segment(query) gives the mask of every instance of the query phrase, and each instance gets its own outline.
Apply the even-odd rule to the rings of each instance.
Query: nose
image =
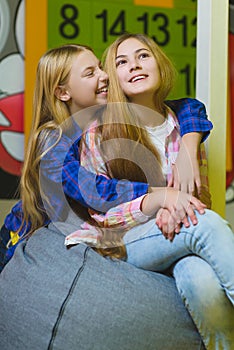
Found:
[[[99,79],[104,82],[107,82],[108,80],[108,74],[104,71],[101,69],[99,69]]]
[[[129,71],[131,72],[135,70],[141,69],[141,66],[138,60],[134,59],[130,61],[129,64]]]

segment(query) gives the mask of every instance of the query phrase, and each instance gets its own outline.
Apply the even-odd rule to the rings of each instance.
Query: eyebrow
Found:
[[[139,48],[141,49],[137,49],[135,52],[135,53],[139,53],[141,51],[146,51],[151,52],[149,49],[145,48]],[[123,55],[125,54],[121,55],[120,55],[116,57],[116,60],[120,58],[126,57],[128,55]]]
[[[85,71],[91,69],[95,68],[93,67],[95,66],[87,66],[89,67],[85,67],[84,70]]]
[[[92,70],[96,69],[96,65],[92,65],[92,66],[85,67],[83,71],[82,72],[83,75],[86,71],[90,70]],[[101,68],[102,64],[101,66],[101,62],[99,59],[98,63],[98,67]]]

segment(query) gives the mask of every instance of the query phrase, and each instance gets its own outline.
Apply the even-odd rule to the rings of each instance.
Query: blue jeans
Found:
[[[173,242],[166,240],[158,228],[153,219],[130,230],[125,236],[125,240],[128,257],[127,262],[144,269],[161,272],[175,265],[173,272],[179,292],[193,319],[208,349],[220,349],[222,343],[224,349],[234,349],[234,275],[233,271],[234,263],[234,235],[226,221],[217,214],[209,209],[203,216],[197,213],[198,223],[195,227],[191,224],[189,228],[182,227],[180,234],[176,236]]]
[[[204,260],[196,256],[190,256],[182,259],[176,263],[173,269],[173,274],[176,282],[177,288],[181,296],[183,301],[194,321],[202,337],[207,349],[222,349],[229,350],[234,349],[234,308],[230,301],[226,296],[225,292],[211,266]]]

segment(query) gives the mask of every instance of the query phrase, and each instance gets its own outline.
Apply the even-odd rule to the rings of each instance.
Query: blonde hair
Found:
[[[42,202],[42,198],[39,180],[39,172],[40,162],[42,158],[54,145],[50,146],[46,151],[45,146],[49,143],[49,139],[52,131],[58,130],[56,144],[62,136],[62,130],[60,126],[70,116],[69,105],[65,102],[56,97],[56,90],[59,85],[61,87],[68,82],[74,58],[83,51],[88,50],[93,52],[91,48],[83,45],[67,44],[47,51],[40,59],[37,68],[33,102],[33,113],[32,124],[23,167],[20,185],[20,191],[22,200],[23,214],[23,220],[19,232],[25,223],[31,227],[29,235],[38,228],[44,225],[46,214]]]
[[[119,157],[117,152],[122,153],[121,146],[122,139],[129,139],[135,142],[135,148],[141,149],[143,153],[141,157],[142,163],[142,169],[150,168],[146,175],[155,174],[154,178],[151,177],[150,184],[155,186],[164,183],[162,172],[160,167],[161,163],[159,154],[152,142],[145,128],[141,123],[136,108],[132,107],[121,88],[117,73],[116,62],[117,51],[120,44],[130,38],[135,38],[147,46],[152,53],[158,65],[160,77],[160,85],[155,93],[155,105],[157,106],[159,113],[166,114],[167,108],[164,101],[171,90],[173,86],[175,74],[175,70],[171,62],[154,41],[144,34],[137,34],[125,33],[115,40],[106,50],[103,55],[103,61],[104,69],[109,76],[108,99],[108,104],[102,119],[101,134],[101,141],[106,141],[112,139],[116,140],[112,143],[112,147],[107,150],[117,156],[107,163],[107,167],[109,171],[109,176],[120,179],[126,178],[132,181],[149,182],[148,175],[147,180],[140,167],[128,160]],[[134,152],[133,143],[129,143],[129,151],[124,150],[129,154]],[[149,154],[154,155],[156,161],[152,164],[148,158]],[[145,147],[145,153],[143,147],[139,148],[139,144]],[[102,156],[105,157],[105,151]]]
[[[169,59],[152,39],[143,34],[135,34],[125,33],[115,40],[106,50],[103,55],[103,61],[104,69],[109,76],[108,99],[108,103],[106,109],[103,114],[100,125],[97,129],[100,139],[100,152],[105,162],[109,177],[120,179],[127,179],[132,181],[147,182],[152,186],[165,186],[165,180],[162,172],[160,155],[151,140],[145,127],[142,125],[138,116],[140,111],[134,105],[129,102],[120,85],[117,73],[116,64],[117,51],[120,44],[130,38],[135,38],[147,46],[152,53],[158,65],[160,77],[160,85],[155,93],[155,105],[159,113],[166,115],[167,108],[164,102],[171,90],[173,86],[176,73],[174,67]],[[118,253],[120,257],[126,256],[126,249],[123,243],[124,232],[113,237],[112,243],[118,247]],[[111,249],[106,252],[113,257],[113,250]],[[131,158],[132,153],[139,157],[135,159]],[[112,142],[105,142],[110,140]]]

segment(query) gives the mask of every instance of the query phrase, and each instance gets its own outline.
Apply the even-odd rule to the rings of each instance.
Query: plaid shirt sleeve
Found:
[[[184,98],[178,100],[166,101],[166,104],[173,110],[177,117],[180,125],[180,132],[182,137],[185,133],[196,132],[203,132],[203,136],[202,141],[205,141],[209,135],[210,131],[213,127],[212,122],[208,120],[206,109],[203,103],[196,99],[188,98]]]
[[[141,197],[129,202],[121,204],[120,205],[110,209],[106,214],[99,214],[95,212],[91,211],[90,212],[91,217],[97,222],[99,226],[106,228],[119,229],[124,230],[129,229],[141,223],[148,221],[150,217],[143,214],[140,208],[142,200],[145,196],[141,196]]]
[[[109,179],[104,173],[98,175],[80,165],[79,153],[76,153],[76,160],[74,157],[75,152],[79,152],[74,147],[78,147],[78,143],[68,152],[63,169],[63,190],[67,196],[79,202],[85,206],[93,209],[99,212],[106,212],[112,207],[124,202],[130,201],[148,192],[148,184],[137,182],[131,182],[124,180]]]
[[[80,159],[78,146],[79,138],[74,141],[66,135],[63,135],[59,142],[56,144],[58,134],[55,133],[50,136],[49,145],[55,145],[46,154],[43,158],[40,165],[40,180],[41,190],[46,194],[49,205],[43,203],[46,210],[45,225],[52,221],[64,220],[66,216],[66,209],[70,207],[67,201],[67,197],[79,202],[83,205],[99,212],[106,212],[112,207],[116,206],[123,202],[127,202],[132,200],[147,193],[148,189],[148,184],[135,182],[131,182],[124,180],[109,179],[105,176],[92,173],[80,165]],[[20,200],[7,216],[4,223],[7,229],[14,232],[18,230],[22,222],[22,204]],[[30,222],[27,228],[24,227],[24,232],[30,231]]]

